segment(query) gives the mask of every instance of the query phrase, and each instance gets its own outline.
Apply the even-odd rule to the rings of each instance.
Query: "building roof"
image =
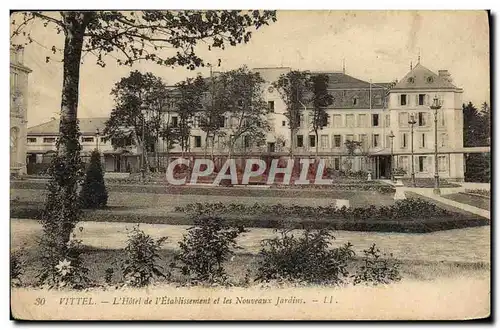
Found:
[[[372,83],[361,80],[348,75],[342,72],[322,72],[329,77],[328,89],[369,89],[371,84],[371,89],[378,88],[384,88],[389,83]]]
[[[441,70],[439,75],[433,72],[419,63],[415,67],[402,78],[392,89],[459,89],[452,83],[448,73],[446,70]]]
[[[94,136],[96,134],[96,130],[99,129],[102,133],[105,127],[105,123],[109,118],[79,118],[79,123],[80,133],[83,135],[90,135]],[[44,123],[28,128],[27,135],[59,135],[59,123],[60,123],[58,119],[55,119],[48,122]]]

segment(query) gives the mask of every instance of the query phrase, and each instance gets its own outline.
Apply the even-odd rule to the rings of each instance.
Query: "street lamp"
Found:
[[[410,124],[411,130],[411,174],[412,186],[415,187],[416,185],[415,180],[414,161],[414,126],[416,123],[416,121],[413,114],[410,116],[410,120],[407,122]]]
[[[391,164],[390,168],[391,174],[391,181],[395,182],[394,181],[394,171],[393,167],[395,162],[394,161],[394,153],[393,144],[393,140],[395,136],[393,132],[394,131],[391,131],[389,136],[391,143]]]
[[[96,149],[99,153],[99,141],[100,131],[98,127],[96,130]]]
[[[437,195],[440,195],[439,179],[438,164],[438,142],[437,125],[438,119],[437,117],[438,111],[441,107],[441,105],[438,100],[437,96],[435,96],[433,102],[433,103],[430,107],[434,112],[434,141],[434,154],[435,160],[434,158],[435,168],[434,178],[435,180],[433,193]]]
[[[141,162],[141,170],[142,178],[144,181],[145,177],[146,168],[145,165],[145,153],[146,149],[145,136],[145,118],[147,111],[144,109],[141,110],[142,118],[142,143]]]

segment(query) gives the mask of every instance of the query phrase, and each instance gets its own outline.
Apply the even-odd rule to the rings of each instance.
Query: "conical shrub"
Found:
[[[93,209],[105,207],[107,203],[108,195],[107,190],[105,186],[102,165],[101,166],[100,154],[96,149],[92,153],[90,163],[88,167],[80,195],[81,202],[83,208],[89,208]]]

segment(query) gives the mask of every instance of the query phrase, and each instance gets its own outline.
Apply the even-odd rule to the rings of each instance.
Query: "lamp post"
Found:
[[[434,178],[435,179],[433,192],[437,195],[440,195],[439,179],[438,164],[438,142],[437,125],[438,119],[437,117],[438,111],[441,107],[441,106],[437,97],[438,96],[434,96],[433,104],[429,107],[434,111],[434,160],[435,169]]]
[[[390,168],[391,174],[391,181],[394,182],[394,168],[393,170],[394,164],[394,153],[393,144],[393,140],[395,136],[393,132],[394,131],[391,131],[389,136],[391,143],[391,164]]]
[[[100,131],[98,127],[96,130],[96,149],[99,153],[99,141]]]
[[[141,170],[142,178],[144,181],[145,177],[146,168],[145,165],[145,153],[146,149],[145,136],[145,122],[146,110],[144,109],[141,110],[142,118],[142,143],[141,162]]]
[[[410,124],[411,130],[411,176],[412,186],[415,187],[416,185],[415,180],[414,161],[414,126],[416,123],[416,121],[413,114],[410,116],[410,120],[407,122]]]

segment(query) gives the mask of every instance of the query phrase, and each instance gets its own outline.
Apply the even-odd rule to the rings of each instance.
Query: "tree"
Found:
[[[86,173],[80,194],[80,198],[83,208],[90,208],[94,209],[106,206],[108,198],[108,194],[105,185],[100,153],[96,150],[94,150],[91,155],[90,163]]]
[[[487,134],[487,145],[491,145],[491,109],[487,102],[484,102],[481,107],[481,113]]]
[[[77,204],[73,204],[77,197],[77,186],[81,178],[81,169],[79,134],[77,125],[80,67],[83,54],[90,53],[95,55],[97,64],[104,67],[106,54],[114,57],[119,65],[131,65],[140,60],[144,60],[167,66],[183,66],[193,69],[204,64],[203,60],[196,54],[196,46],[203,41],[209,49],[214,48],[224,49],[226,45],[235,46],[249,41],[252,35],[251,29],[257,29],[277,19],[275,11],[187,11],[145,11],[139,12],[97,11],[63,11],[58,13],[28,12],[18,13],[11,16],[12,30],[11,38],[13,46],[18,47],[34,42],[29,26],[36,21],[41,21],[45,27],[54,28],[54,32],[64,36],[63,63],[63,79],[59,136],[57,146],[58,154],[53,164],[51,186],[46,205],[46,210],[49,215],[44,221],[44,231],[60,229],[64,233],[55,233],[54,243],[61,257],[68,253],[67,244],[72,230],[79,219]],[[52,45],[51,50],[55,53],[59,50]],[[60,221],[58,225],[52,224],[56,221]]]
[[[115,106],[112,110],[110,117],[107,121],[104,133],[107,137],[111,139],[112,143],[115,148],[136,145],[143,151],[147,151],[152,147],[156,150],[155,146],[158,141],[161,132],[163,119],[163,113],[169,99],[167,88],[161,79],[150,73],[142,73],[136,70],[131,72],[128,76],[123,78],[117,82],[111,92],[114,97]],[[145,168],[149,169],[148,157],[145,157]]]
[[[250,147],[250,141],[257,144],[265,140],[265,133],[269,130],[269,126],[265,117],[267,110],[267,105],[263,98],[262,85],[264,81],[259,73],[251,73],[246,66],[238,69],[225,72],[220,74],[219,79],[221,83],[219,86],[223,86],[223,90],[217,91],[226,95],[221,98],[227,101],[221,105],[223,111],[229,115],[229,123],[227,131],[229,138],[227,142],[229,158],[240,142],[243,149]]]
[[[333,101],[333,97],[328,93],[328,83],[329,79],[328,75],[324,74],[320,74],[312,77],[312,101],[313,109],[312,128],[315,134],[316,142],[316,156],[318,156],[319,138],[318,140],[319,130],[328,125],[328,115],[325,108],[330,105]]]
[[[356,150],[361,150],[362,146],[362,144],[360,141],[348,140],[345,143],[347,154],[348,155],[346,160],[344,163],[347,172],[351,172],[353,164],[354,159],[356,154]]]
[[[484,146],[488,144],[489,126],[485,118],[470,101],[467,105],[463,104],[463,120],[464,124],[463,127],[464,145],[465,147]]]
[[[189,140],[193,116],[203,108],[203,100],[206,92],[207,86],[204,80],[201,76],[197,76],[195,79],[189,78],[181,82],[176,84],[176,96],[175,100],[176,106],[176,110],[178,114],[178,126],[173,128],[177,133],[178,140],[181,147],[182,152],[188,151],[189,145]]]
[[[291,71],[285,74],[282,74],[279,78],[273,85],[277,89],[287,108],[285,114],[288,120],[290,131],[290,141],[291,139],[290,154],[293,159],[293,155],[295,147],[295,137],[297,132],[300,127],[300,117],[307,103],[307,96],[310,90],[310,82],[309,73],[298,71]]]

